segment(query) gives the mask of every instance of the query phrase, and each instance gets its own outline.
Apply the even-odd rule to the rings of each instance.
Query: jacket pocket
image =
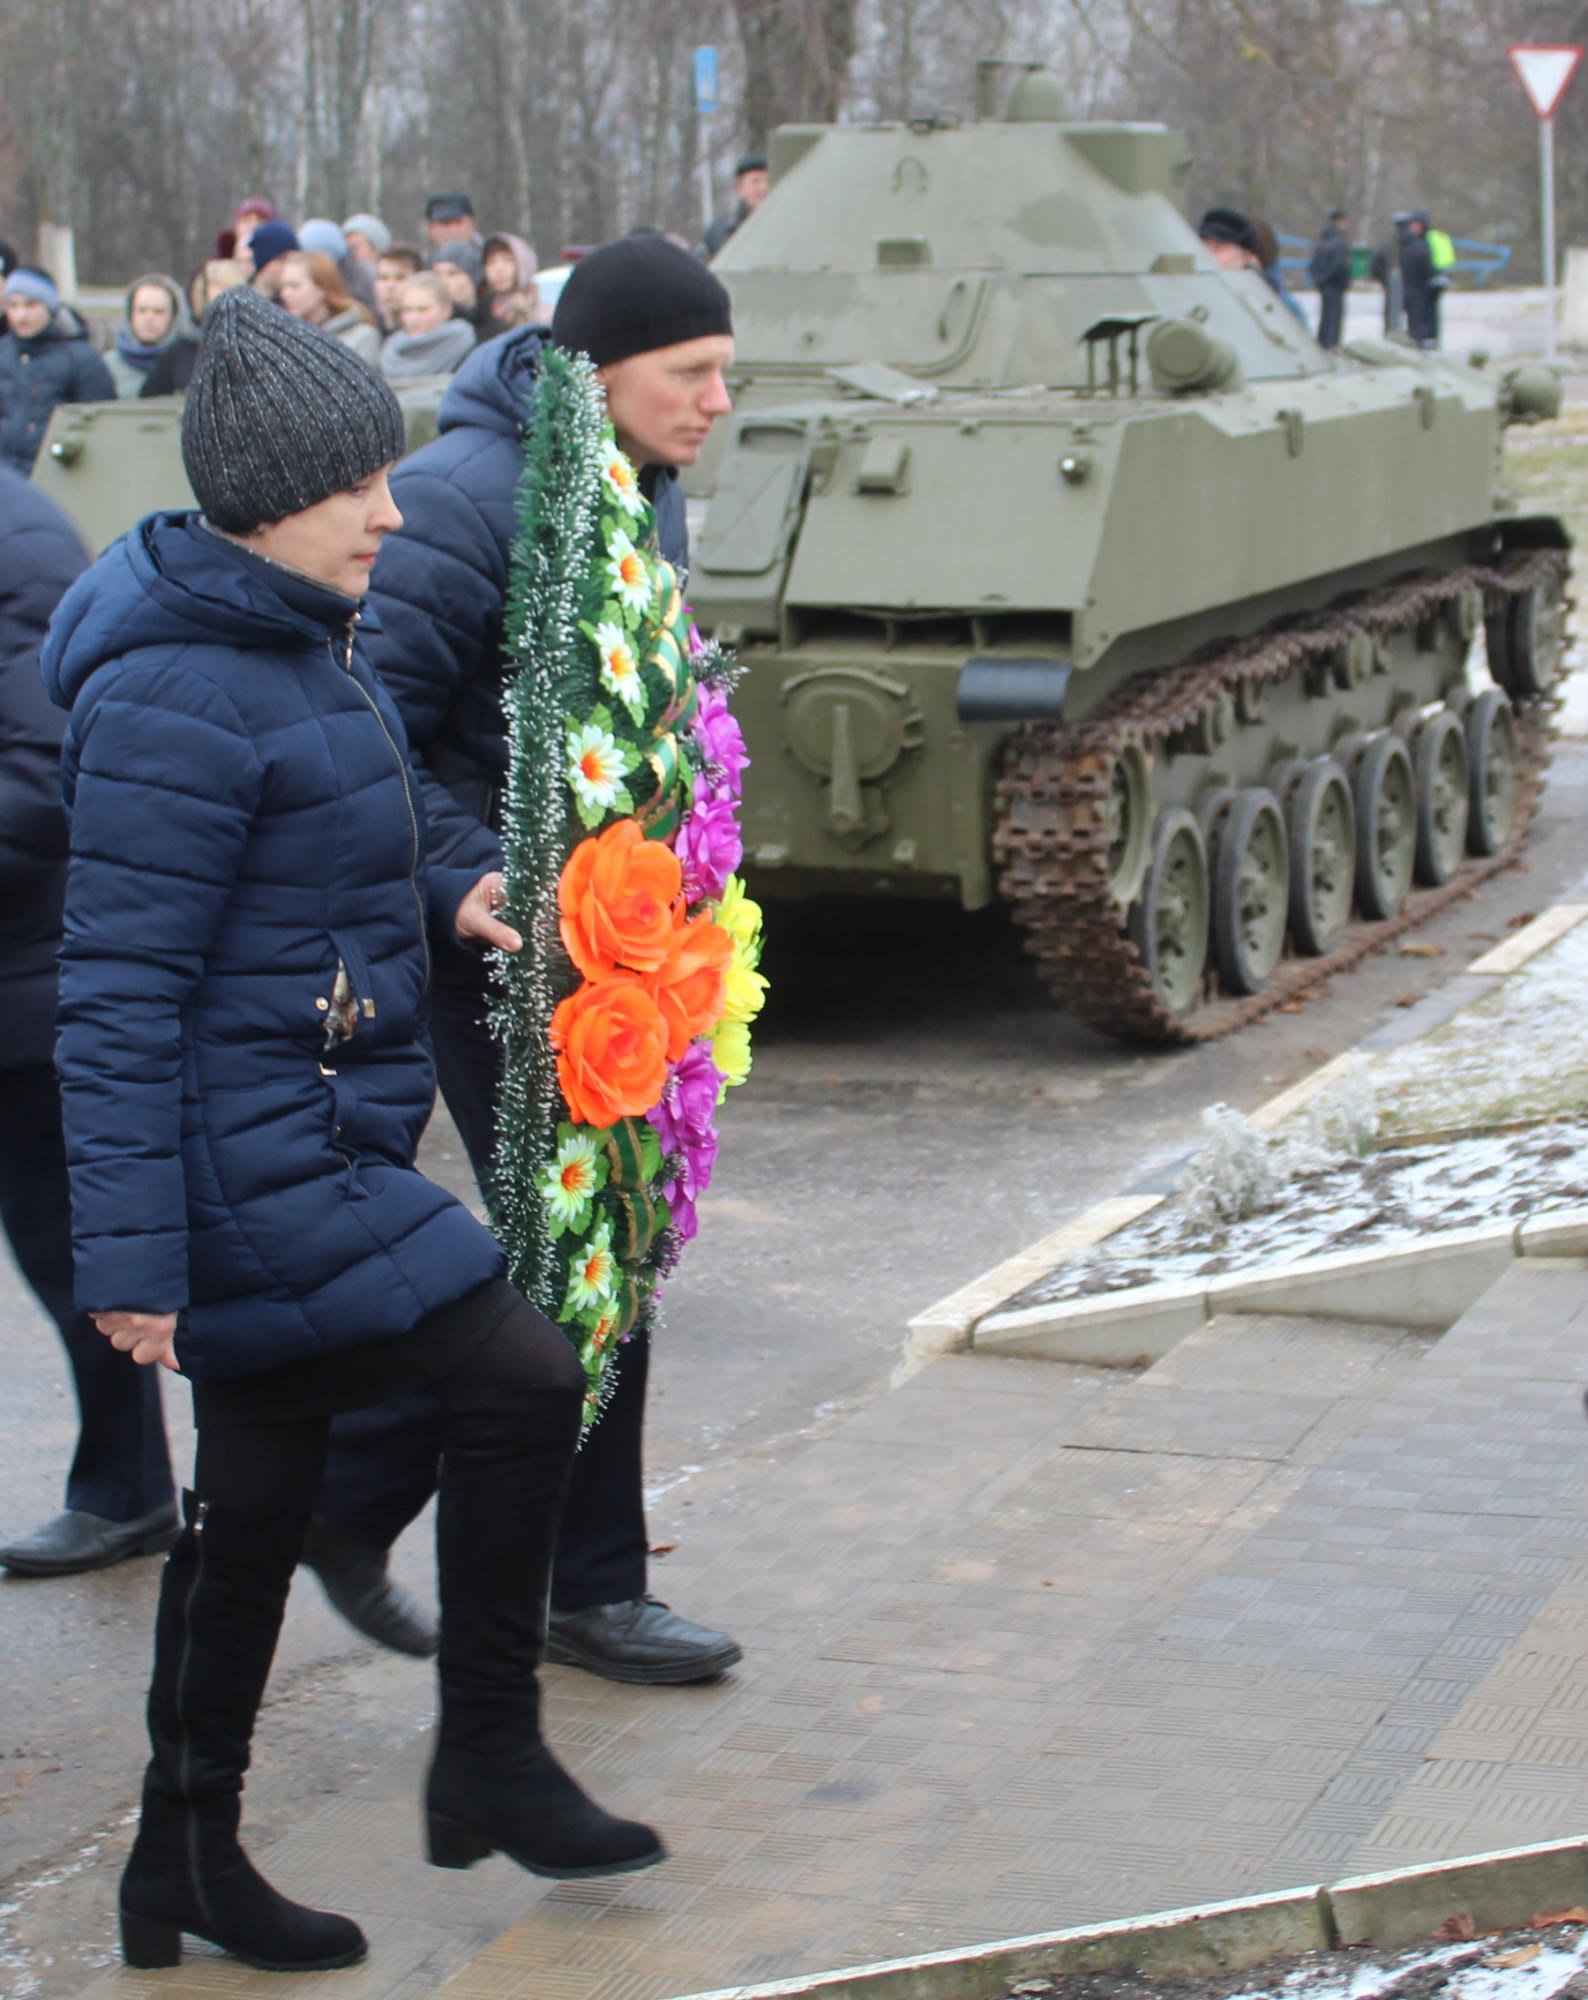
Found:
[[[375,1019],[376,1007],[368,962],[356,940],[346,931],[332,931],[329,935],[337,956],[331,995],[326,1006],[325,1049],[329,1054],[353,1037],[361,1021]]]

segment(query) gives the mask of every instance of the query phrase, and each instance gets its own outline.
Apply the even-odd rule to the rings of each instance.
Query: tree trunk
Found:
[[[856,0],[734,0],[746,65],[744,121],[750,145],[762,148],[773,129],[782,123],[835,122],[855,44]]]

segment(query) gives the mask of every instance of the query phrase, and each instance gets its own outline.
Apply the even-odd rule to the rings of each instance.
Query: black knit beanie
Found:
[[[188,478],[205,517],[217,528],[239,534],[303,510],[353,485],[402,455],[406,445],[402,409],[384,380],[341,341],[244,287],[223,292],[209,310],[182,417],[182,452]]]
[[[707,336],[732,335],[731,302],[724,284],[694,254],[662,236],[646,233],[626,236],[596,249],[577,262],[559,294],[552,320],[553,342],[569,351],[586,353],[597,366]]]

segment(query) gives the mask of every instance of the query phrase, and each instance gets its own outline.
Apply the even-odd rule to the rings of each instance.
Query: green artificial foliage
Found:
[[[564,777],[565,716],[589,674],[580,622],[587,618],[599,540],[599,486],[606,422],[604,399],[590,362],[547,345],[539,351],[534,412],[527,434],[507,597],[505,710],[510,766],[501,814],[506,902],[503,916],[525,939],[519,954],[494,954],[495,994],[490,1021],[504,1055],[497,1104],[497,1141],[488,1195],[494,1228],[508,1255],[511,1282],[551,1320],[559,1317],[566,1278],[537,1171],[557,1153],[559,1122],[565,1118],[548,1031],[552,1012],[578,980],[562,948],[558,928],[557,885],[570,837],[570,797]]]

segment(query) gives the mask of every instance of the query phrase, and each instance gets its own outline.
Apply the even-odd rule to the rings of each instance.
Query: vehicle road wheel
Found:
[[[1177,1017],[1191,1011],[1199,997],[1207,955],[1210,899],[1206,848],[1196,818],[1183,808],[1169,808],[1159,813],[1141,896],[1130,912],[1129,931],[1160,1000]]]
[[[1309,763],[1291,795],[1286,814],[1290,856],[1290,928],[1297,951],[1305,955],[1323,955],[1336,948],[1351,916],[1355,866],[1355,815],[1350,787],[1342,768],[1331,757],[1320,757]]]
[[[1484,856],[1499,854],[1509,840],[1515,823],[1517,792],[1517,749],[1514,724],[1508,701],[1497,689],[1482,692],[1465,712],[1465,732],[1468,757],[1470,806],[1467,829],[1467,844],[1472,854]]]
[[[1289,858],[1284,821],[1277,802],[1267,788],[1251,787],[1238,792],[1219,830],[1214,868],[1213,917],[1214,955],[1223,989],[1234,994],[1256,994],[1271,976],[1283,948],[1289,905]]]
[[[1118,909],[1128,909],[1138,896],[1151,855],[1153,827],[1149,772],[1145,755],[1139,744],[1131,740],[1120,747],[1109,774],[1109,790],[1105,805],[1106,857],[1110,892]]]
[[[1470,796],[1467,741],[1460,719],[1446,708],[1427,718],[1416,736],[1413,751],[1416,796],[1416,826],[1415,879],[1425,886],[1441,886],[1453,879],[1466,855]]]
[[[1387,730],[1371,739],[1357,762],[1353,785],[1357,835],[1356,888],[1358,905],[1364,917],[1376,921],[1396,916],[1410,887],[1416,850],[1416,791],[1412,766],[1403,741]]]
[[[1548,691],[1558,675],[1564,648],[1564,603],[1559,578],[1549,577],[1514,595],[1488,623],[1491,674],[1514,700],[1527,700]],[[1495,626],[1504,626],[1497,646]]]

